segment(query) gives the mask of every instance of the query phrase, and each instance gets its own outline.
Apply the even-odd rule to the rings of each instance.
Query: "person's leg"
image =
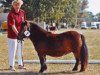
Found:
[[[8,47],[9,51],[8,49],[9,57],[9,62],[10,68],[11,70],[15,70],[14,66],[15,64],[15,57],[17,46],[17,39],[9,39],[8,37]]]
[[[22,53],[23,49],[23,42],[22,42],[18,40],[17,50],[18,49],[17,51],[18,61],[19,68],[23,68],[22,69],[24,68],[23,59],[23,51]]]

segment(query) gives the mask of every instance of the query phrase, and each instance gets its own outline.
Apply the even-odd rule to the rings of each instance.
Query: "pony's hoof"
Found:
[[[43,73],[43,71],[39,71],[39,73]]]
[[[47,70],[47,66],[45,66],[44,70]]]
[[[73,68],[72,71],[77,71],[78,69],[77,68]]]
[[[45,70],[40,70],[39,73],[43,73],[44,71]]]
[[[86,69],[81,69],[80,72],[84,72],[85,70]]]

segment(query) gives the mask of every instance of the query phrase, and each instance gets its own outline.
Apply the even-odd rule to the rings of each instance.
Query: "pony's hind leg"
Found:
[[[40,71],[38,72],[40,73],[45,72],[43,71],[47,69],[46,62],[46,55],[45,57],[43,56],[39,56],[41,67]]]
[[[80,58],[81,63],[81,67],[80,72],[85,71],[86,67],[87,68],[88,61],[88,57],[87,54],[88,56],[87,51],[85,54],[84,52],[84,56],[81,52],[81,60]]]
[[[73,67],[72,71],[77,71],[78,70],[79,60],[80,62],[79,54],[75,53],[74,54],[76,61],[74,68]]]

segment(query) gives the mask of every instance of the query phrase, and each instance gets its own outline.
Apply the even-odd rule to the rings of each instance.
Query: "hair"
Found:
[[[14,3],[20,3],[22,6],[23,2],[22,0],[13,0],[12,2],[12,6]]]

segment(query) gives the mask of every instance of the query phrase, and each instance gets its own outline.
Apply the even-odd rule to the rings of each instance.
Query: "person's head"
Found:
[[[16,10],[20,9],[22,4],[23,4],[23,1],[21,0],[13,0],[12,3],[13,8]]]

